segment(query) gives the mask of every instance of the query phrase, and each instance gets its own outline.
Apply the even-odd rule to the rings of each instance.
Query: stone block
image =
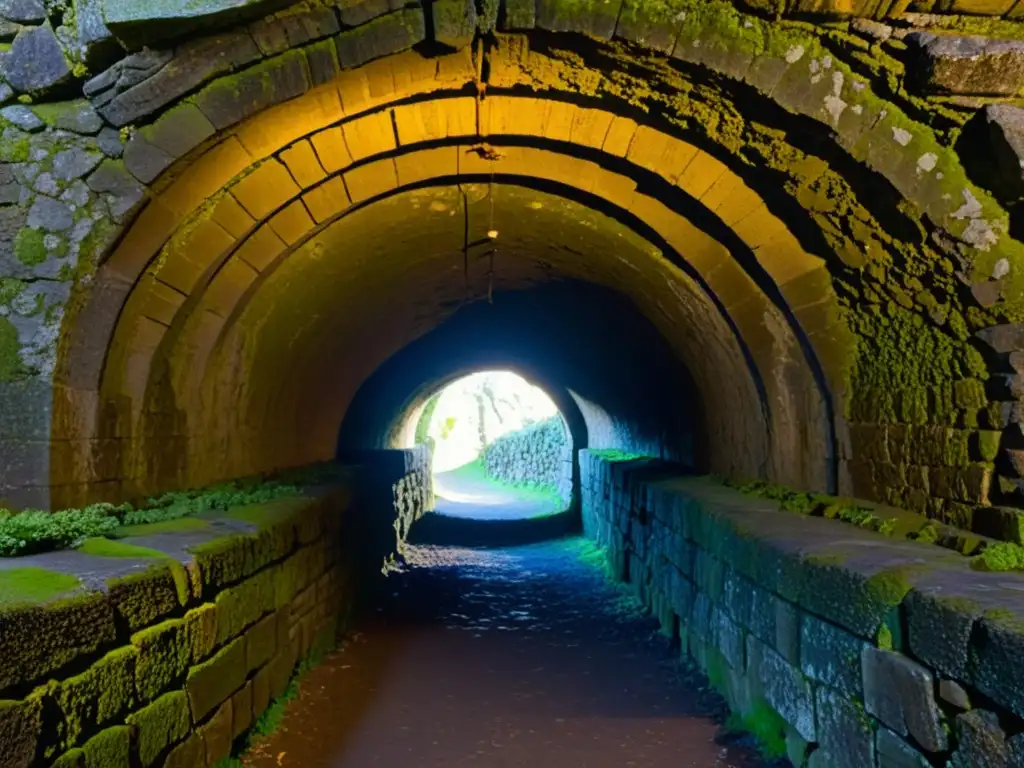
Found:
[[[267,710],[271,700],[270,683],[271,669],[271,665],[267,665],[258,671],[252,680],[252,698],[251,703],[253,716],[256,720]]]
[[[982,693],[997,701],[1020,717],[1024,717],[1024,686],[1020,686],[1020,659],[1024,657],[1024,628],[1019,617],[1005,608],[998,612],[993,611],[978,620],[971,638],[971,661],[968,681]]]
[[[137,123],[175,102],[213,78],[233,72],[258,60],[261,55],[250,34],[236,32],[203,36],[170,52],[143,51],[123,59],[110,69],[86,83],[84,91],[104,118],[116,127]]]
[[[231,701],[232,717],[232,739],[236,739],[246,732],[253,722],[253,681],[249,682],[233,696]]]
[[[114,613],[102,594],[89,594],[63,600],[44,606],[34,606],[0,611],[0,657],[4,660],[0,667],[0,690],[37,681],[79,658],[113,642],[116,637]]]
[[[218,645],[218,630],[217,609],[215,605],[207,603],[187,612],[184,618],[185,627],[191,652],[191,662],[195,664],[205,660]]]
[[[336,4],[342,24],[348,27],[357,27],[365,24],[369,21],[389,12],[401,9],[404,5],[403,0],[338,0]]]
[[[929,670],[901,654],[868,646],[862,654],[864,700],[866,710],[895,732],[904,737],[910,735],[925,749],[931,752],[941,752],[947,749],[947,739],[935,698],[935,681]]]
[[[711,640],[732,668],[741,672],[746,668],[745,657],[745,642],[746,632],[740,625],[730,619],[725,611],[714,605],[711,616],[712,628]]]
[[[269,107],[299,96],[309,90],[311,83],[305,58],[301,51],[290,51],[235,74],[224,77],[210,84],[196,95],[195,102],[204,115],[218,130],[222,130],[243,120]]]
[[[199,731],[204,744],[207,765],[215,766],[230,756],[233,739],[233,720],[232,701],[228,700],[223,703],[214,715]]]
[[[314,8],[304,13],[290,13],[282,16],[265,18],[251,24],[249,30],[255,42],[264,56],[272,56],[312,41],[333,35],[341,30],[336,15],[328,8]]]
[[[939,697],[948,704],[957,709],[964,710],[970,710],[972,707],[969,694],[960,684],[953,680],[945,678],[939,681],[938,691]]]
[[[797,668],[790,664],[778,653],[749,634],[747,640],[748,675],[760,681],[763,699],[808,742],[816,742],[815,709],[813,692],[809,683]]]
[[[985,95],[1009,95],[1017,93],[1024,85],[1024,43],[1014,40],[1000,40],[974,36],[937,35],[926,32],[914,32],[904,37],[912,59],[908,69],[910,84],[920,93],[931,93]]]
[[[679,10],[670,3],[665,5],[655,5],[637,0],[624,0],[615,31],[615,36],[637,43],[669,55],[674,48],[682,22],[678,15]]]
[[[957,716],[955,722],[955,731],[957,739],[957,748],[950,758],[947,768],[1010,768],[1010,747],[1007,743],[1006,736],[995,713],[984,710],[975,710]]]
[[[184,676],[193,660],[186,624],[183,620],[173,619],[141,631],[132,636],[132,644],[137,650],[137,657],[135,667],[135,683],[140,699],[145,702],[153,699],[170,688],[175,681]]]
[[[141,764],[145,768],[155,764],[160,756],[169,748],[186,737],[191,729],[191,720],[187,695],[182,691],[175,691],[163,695],[144,708],[128,716],[127,723],[133,728],[137,753]]]
[[[555,32],[577,32],[601,39],[611,39],[614,34],[622,0],[582,0],[578,3],[567,4],[558,0],[537,0],[536,27]],[[626,464],[629,462],[617,462],[617,464]]]
[[[196,732],[172,750],[168,755],[163,768],[194,768],[207,765],[205,754],[205,744],[200,734]]]
[[[121,714],[134,707],[136,701],[135,684],[135,667],[137,652],[136,647],[130,646],[112,651],[83,672],[58,683],[53,692],[53,698],[60,711],[60,724],[58,728],[62,744],[67,747],[77,746],[82,734],[94,726],[104,726],[118,718]]]
[[[190,596],[188,579],[184,567],[178,562],[168,561],[150,567],[141,572],[107,581],[109,600],[118,616],[131,632],[151,625],[156,621],[179,610],[187,603]]]
[[[62,47],[49,23],[38,26],[26,28],[18,33],[9,50],[0,62],[0,73],[14,90],[21,93],[42,94],[63,85],[71,80],[72,74],[71,68]]]
[[[424,40],[426,33],[423,12],[418,8],[401,10],[378,18],[355,29],[343,32],[336,37],[339,63],[344,70],[361,66],[369,61],[407,49]]]
[[[876,734],[876,752],[879,768],[928,768],[932,764],[920,753],[887,728],[881,727]]]
[[[243,631],[273,609],[276,595],[275,570],[266,570],[220,593],[215,600],[217,611],[217,629],[218,645],[239,636]]]
[[[800,666],[803,673],[808,677],[838,690],[846,696],[863,699],[861,675],[861,653],[869,647],[865,641],[829,623],[806,614],[802,618],[800,649]]]
[[[33,764],[36,756],[38,744],[43,729],[42,712],[42,704],[40,699],[30,699],[26,701],[0,701],[0,743],[3,747],[2,759],[5,765],[14,768],[25,768]]]
[[[245,635],[246,645],[246,661],[247,673],[262,666],[276,653],[280,619],[279,614],[276,613],[265,618],[252,627]]]
[[[818,764],[832,768],[862,768],[875,765],[875,725],[860,707],[840,694],[824,686],[819,686],[816,693],[817,734],[821,756],[826,761]]]
[[[434,36],[435,41],[459,50],[471,43],[476,32],[477,24],[477,17],[476,6],[473,0],[433,0],[431,8],[433,18]]]
[[[536,25],[536,3],[532,0],[506,0],[503,18],[500,25],[503,30],[520,30],[533,29]]]
[[[134,50],[179,38],[203,29],[240,23],[250,19],[258,18],[278,10],[282,5],[279,0],[190,0],[186,3],[175,0],[102,0],[103,17],[110,30],[127,49]]]
[[[244,684],[246,675],[244,638],[239,638],[223,649],[208,661],[194,667],[190,670],[186,682],[186,690],[188,694],[194,720],[198,722],[204,718],[220,704],[228,700],[230,696]],[[229,717],[228,731],[231,726]]]
[[[86,742],[82,749],[86,768],[105,768],[109,766],[126,766],[130,765],[131,732],[129,726],[116,726],[103,731]]]

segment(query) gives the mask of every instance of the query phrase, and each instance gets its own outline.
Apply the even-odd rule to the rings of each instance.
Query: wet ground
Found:
[[[244,762],[253,766],[470,768],[749,768],[764,765],[745,744],[720,737],[720,700],[677,662],[678,654],[622,587],[605,579],[593,548],[577,537],[552,542],[495,550],[431,546],[412,546],[404,572],[390,576],[380,609],[324,663],[307,675],[278,732],[257,746]]]

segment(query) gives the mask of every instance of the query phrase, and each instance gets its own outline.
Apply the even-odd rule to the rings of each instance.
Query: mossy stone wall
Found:
[[[93,591],[85,587],[43,603],[9,602],[0,606],[0,763],[3,768],[86,765],[95,768],[123,768],[127,765],[209,767],[227,756],[234,740],[285,690],[300,659],[331,650],[395,539],[389,537],[393,505],[368,506],[375,495],[366,485],[386,476],[367,471],[356,487],[326,487],[306,495],[228,511],[228,534],[195,545],[193,531],[159,534],[161,545],[173,549],[175,537],[180,537],[182,554]],[[251,523],[248,533],[236,533],[242,523]]]
[[[772,753],[788,755],[795,766],[864,768],[900,765],[1020,765],[1024,755],[1024,706],[1015,656],[1024,641],[1023,574],[986,574],[972,570],[964,556],[929,544],[895,540],[835,521],[811,518],[796,526],[793,514],[730,490],[709,479],[684,476],[657,460],[617,458],[583,450],[580,457],[585,532],[607,550],[612,576],[630,582],[640,600],[660,619],[664,632],[679,639],[684,658],[696,664],[725,698],[736,716]]]

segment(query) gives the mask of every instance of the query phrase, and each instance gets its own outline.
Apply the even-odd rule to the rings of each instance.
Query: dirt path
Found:
[[[481,476],[476,476],[464,471],[456,470],[451,472],[437,473],[434,477],[436,500],[436,512],[447,516],[467,519],[506,520],[529,519],[560,512],[557,500],[541,498],[507,487]]]
[[[501,550],[476,550],[425,546],[411,548],[406,572],[390,577],[389,594],[375,618],[303,681],[299,698],[291,705],[281,729],[245,760],[248,765],[348,768],[520,768],[750,768],[764,764],[743,745],[716,743],[716,698],[681,673],[665,638],[656,635],[652,619],[643,617],[622,587],[608,582],[593,561],[593,550],[579,538]]]

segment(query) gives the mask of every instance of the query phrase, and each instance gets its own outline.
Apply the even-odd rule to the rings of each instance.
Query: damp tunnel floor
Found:
[[[722,701],[705,687],[707,681],[679,665],[679,652],[642,611],[626,586],[614,583],[602,570],[595,547],[578,536],[535,544],[488,550],[434,545],[409,546],[404,568],[387,579],[381,601],[324,663],[307,673],[279,728],[246,757],[243,764],[263,768],[288,765],[330,768],[415,765],[424,768],[572,766],[576,768],[752,768],[769,765],[749,745],[724,735]]]

